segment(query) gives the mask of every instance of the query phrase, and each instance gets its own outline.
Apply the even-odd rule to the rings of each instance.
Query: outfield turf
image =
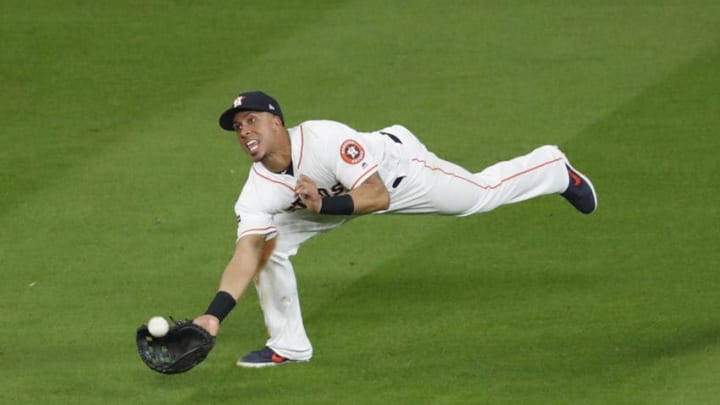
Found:
[[[95,1],[3,0],[0,4],[0,267],[0,403],[147,404],[207,403],[376,404],[714,404],[720,402],[720,252],[720,201],[716,174],[720,120],[720,2],[707,0],[612,1],[348,1]],[[173,377],[153,373],[140,362],[134,343],[135,328],[155,314],[194,317],[206,308],[233,248],[235,229],[233,205],[250,165],[231,135],[218,129],[217,117],[240,91],[260,89],[278,97],[289,125],[313,118],[337,119],[365,131],[400,122],[410,128],[437,154],[475,170],[546,143],[558,144],[593,181],[601,198],[597,214],[581,216],[559,197],[546,197],[470,218],[404,216],[364,217],[306,244],[295,261],[307,329],[316,349],[312,363],[261,370],[236,369],[235,357],[263,346],[265,333],[255,293],[250,291],[226,321],[211,356],[194,371]]]

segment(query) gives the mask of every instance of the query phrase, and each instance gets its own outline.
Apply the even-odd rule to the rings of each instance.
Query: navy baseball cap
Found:
[[[232,107],[223,112],[219,119],[219,123],[222,128],[229,131],[234,131],[233,123],[233,119],[236,113],[240,111],[252,111],[269,112],[279,117],[284,125],[284,120],[282,112],[279,105],[275,99],[265,93],[258,91],[242,93],[234,99]]]

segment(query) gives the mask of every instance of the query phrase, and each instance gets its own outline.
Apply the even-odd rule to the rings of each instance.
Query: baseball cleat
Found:
[[[584,175],[575,169],[567,161],[565,164],[568,172],[569,180],[568,188],[561,195],[565,198],[579,211],[585,214],[589,214],[595,211],[598,205],[596,192],[590,180]]]
[[[236,365],[240,367],[251,368],[258,368],[275,366],[295,362],[306,361],[308,360],[292,360],[279,355],[269,347],[265,347],[264,349],[252,352],[237,360]]]

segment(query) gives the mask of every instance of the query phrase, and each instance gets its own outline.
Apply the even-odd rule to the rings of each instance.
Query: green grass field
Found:
[[[0,4],[0,302],[0,403],[147,404],[207,403],[378,404],[717,404],[720,400],[720,201],[716,176],[720,119],[720,3],[711,0],[597,1],[307,1],[95,1],[3,0]],[[140,362],[134,343],[135,328],[155,314],[192,317],[205,310],[233,248],[235,225],[233,206],[250,164],[231,136],[217,128],[217,117],[240,91],[264,89],[280,101],[288,124],[319,118],[337,119],[364,131],[400,122],[410,128],[437,154],[475,170],[547,143],[558,144],[593,181],[601,197],[598,213],[580,216],[560,197],[546,197],[470,218],[403,216],[364,217],[306,244],[295,261],[307,329],[316,354],[311,363],[261,370],[237,369],[235,357],[263,346],[266,336],[255,292],[248,293],[225,322],[212,356],[190,373],[170,377],[153,373]]]

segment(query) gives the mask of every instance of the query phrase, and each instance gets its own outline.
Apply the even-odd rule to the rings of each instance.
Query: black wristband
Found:
[[[354,203],[352,198],[349,194],[339,195],[340,196],[324,197],[322,200],[322,204],[320,210],[320,214],[339,215],[352,215],[354,211]]]
[[[225,291],[219,291],[209,306],[205,313],[206,314],[212,315],[218,318],[220,322],[229,314],[236,304],[236,300],[232,296],[232,295]]]

